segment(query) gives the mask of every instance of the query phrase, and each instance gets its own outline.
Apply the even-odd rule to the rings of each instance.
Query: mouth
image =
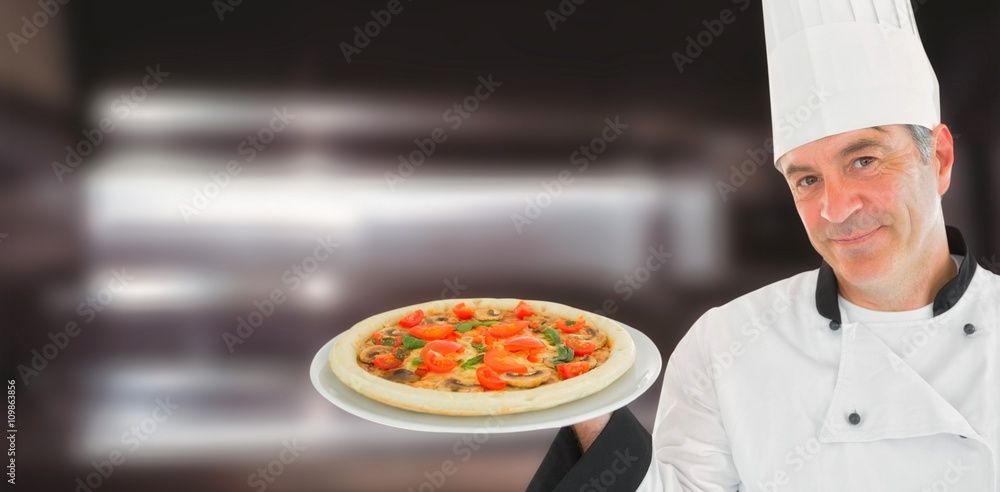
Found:
[[[830,238],[835,244],[847,246],[860,244],[872,237],[877,232],[883,227],[880,226],[868,231],[862,231],[851,236],[837,237]]]

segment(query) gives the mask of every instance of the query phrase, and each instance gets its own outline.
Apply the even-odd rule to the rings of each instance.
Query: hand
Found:
[[[585,453],[604,429],[609,421],[612,413],[608,413],[587,421],[581,422],[572,426],[579,442],[582,450]]]

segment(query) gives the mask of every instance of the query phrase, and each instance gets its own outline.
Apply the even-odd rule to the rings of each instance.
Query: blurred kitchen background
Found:
[[[557,430],[492,435],[463,462],[463,435],[404,431],[361,420],[328,403],[309,384],[308,363],[325,342],[368,315],[441,297],[512,297],[549,300],[605,313],[648,334],[664,357],[703,311],[774,281],[818,266],[784,183],[763,148],[771,133],[760,3],[747,1],[407,2],[382,27],[369,11],[386,9],[390,2],[124,1],[3,1],[0,24],[9,45],[0,47],[0,290],[4,379],[17,380],[17,488],[32,490],[123,490],[426,491],[513,491],[525,488]],[[944,198],[947,221],[962,228],[981,265],[1000,271],[1000,109],[998,95],[999,2],[914,1],[921,36],[940,80],[943,116],[957,138],[953,188]],[[257,476],[293,439],[303,450],[274,477]],[[660,382],[629,406],[651,429]],[[223,338],[251,315],[265,320],[246,339]],[[736,18],[719,35],[697,37],[726,9]],[[459,467],[439,488],[428,482],[447,459]],[[276,288],[288,299],[269,311],[265,301]],[[177,407],[160,423],[153,409],[168,402]],[[321,242],[336,243],[331,254],[316,253]],[[678,69],[675,52],[694,57]],[[649,260],[652,250],[670,253],[670,258]]]

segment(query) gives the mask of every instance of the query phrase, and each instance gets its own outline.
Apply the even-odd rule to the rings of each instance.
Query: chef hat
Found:
[[[939,95],[937,79],[922,47],[909,0],[763,0],[763,8],[770,90],[775,161],[787,152],[801,145],[832,135],[873,126],[893,124],[914,124],[932,128],[940,122]]]

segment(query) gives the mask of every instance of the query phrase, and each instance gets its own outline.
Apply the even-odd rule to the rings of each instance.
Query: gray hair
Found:
[[[903,126],[905,126],[916,144],[922,160],[924,164],[930,164],[934,147],[934,141],[931,130],[923,126],[919,125],[908,124]]]

